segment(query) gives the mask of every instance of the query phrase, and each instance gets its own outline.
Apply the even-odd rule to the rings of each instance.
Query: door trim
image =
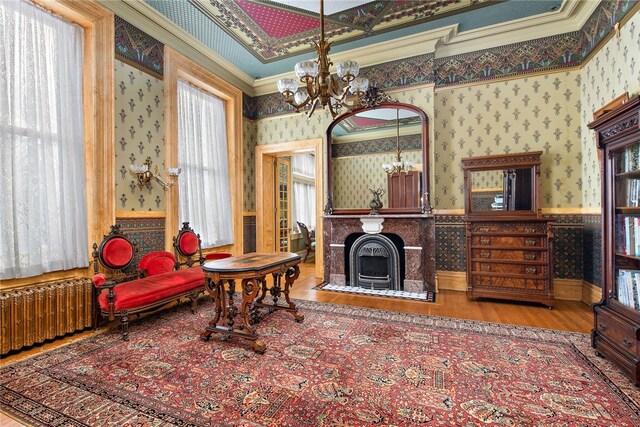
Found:
[[[321,220],[324,193],[323,144],[323,138],[307,139],[276,144],[260,145],[256,146],[255,154],[256,168],[256,251],[261,252],[273,252],[275,234],[274,225],[264,219],[272,217],[273,202],[275,197],[273,170],[273,161],[275,157],[309,153],[315,154],[316,162],[316,233],[315,272],[316,277],[323,278],[323,249],[322,218]]]

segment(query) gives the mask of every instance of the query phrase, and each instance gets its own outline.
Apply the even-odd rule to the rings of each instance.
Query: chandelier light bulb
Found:
[[[357,95],[366,92],[369,86],[369,82],[367,78],[361,77],[357,77],[351,81],[349,90],[352,94]]]
[[[342,62],[337,65],[337,74],[339,78],[346,82],[350,81],[357,77],[359,72],[359,63],[353,60],[348,60]]]
[[[298,87],[298,83],[295,79],[289,78],[282,78],[277,82],[277,86],[280,93],[286,96],[291,96],[297,91]]]
[[[317,62],[313,61],[301,61],[296,64],[294,69],[296,74],[301,81],[305,82],[310,79],[315,78],[318,74],[318,66]]]
[[[297,104],[301,104],[307,100],[309,96],[307,91],[305,88],[301,88],[300,90],[296,92],[294,97],[295,101]]]

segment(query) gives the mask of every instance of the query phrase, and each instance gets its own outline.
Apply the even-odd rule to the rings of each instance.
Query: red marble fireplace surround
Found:
[[[402,238],[404,243],[405,265],[405,276],[403,284],[404,290],[409,292],[436,291],[435,270],[435,217],[431,214],[410,214],[402,215],[384,214],[382,215],[324,215],[323,220],[324,282],[338,285],[346,285],[345,266],[345,240],[351,233],[363,233],[362,218],[368,219],[375,218],[382,219],[382,234],[395,234]]]

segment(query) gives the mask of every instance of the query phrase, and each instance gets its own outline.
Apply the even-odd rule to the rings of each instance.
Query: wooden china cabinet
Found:
[[[554,305],[552,251],[552,241],[553,235],[549,219],[541,216],[539,200],[539,183],[542,151],[523,153],[516,153],[468,158],[462,160],[464,178],[467,257],[467,295],[469,299],[484,298],[494,298],[544,303],[550,308]]]
[[[612,109],[606,108],[596,113],[598,117],[587,126],[595,131],[601,165],[602,187],[602,231],[603,295],[602,300],[593,306],[595,323],[592,333],[592,345],[597,351],[619,367],[636,385],[640,385],[640,188],[640,98],[636,95],[633,99],[619,98]]]

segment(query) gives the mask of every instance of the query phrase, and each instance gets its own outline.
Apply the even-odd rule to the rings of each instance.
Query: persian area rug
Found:
[[[590,347],[589,335],[298,301],[305,322],[295,323],[290,313],[280,311],[265,317],[258,327],[258,333],[268,346],[265,355],[254,353],[247,341],[235,337],[223,343],[215,333],[207,343],[197,338],[212,315],[212,304],[201,305],[194,316],[186,306],[130,324],[130,342],[121,342],[118,328],[15,363],[0,369],[0,409],[32,426],[242,426],[249,427],[360,426],[598,426],[640,426],[640,392],[604,359],[598,358]]]

